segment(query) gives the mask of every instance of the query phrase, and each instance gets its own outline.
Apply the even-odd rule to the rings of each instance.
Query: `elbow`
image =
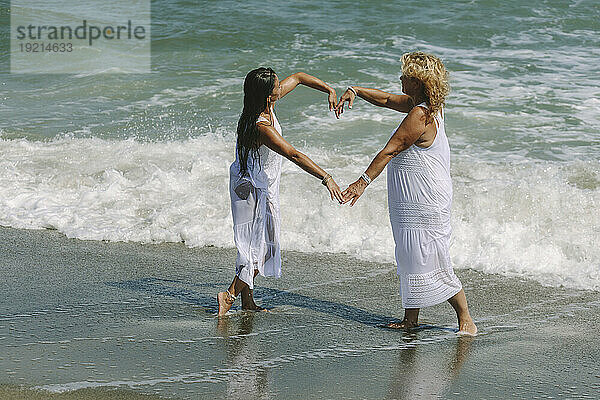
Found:
[[[407,148],[404,144],[401,145],[390,149],[385,149],[382,154],[390,159],[396,157],[396,156]]]
[[[296,164],[300,164],[301,160],[302,160],[304,155],[301,152],[297,151],[293,151],[289,153],[288,152],[287,158],[291,161]]]
[[[381,105],[383,107],[392,109],[392,107],[390,101],[390,97],[388,94],[385,99],[383,101]]]
[[[382,152],[382,154],[381,155],[385,165],[391,161],[399,152]]]
[[[408,147],[403,145],[404,146],[398,147],[391,152],[391,157],[395,157],[396,156],[406,149]]]
[[[297,72],[293,74],[294,77],[298,83],[302,83],[306,81],[307,74],[303,72]]]

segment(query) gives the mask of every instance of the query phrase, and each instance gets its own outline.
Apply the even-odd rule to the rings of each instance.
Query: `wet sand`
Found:
[[[0,289],[4,295],[0,301],[0,399],[65,398],[182,398],[187,399],[224,397],[313,399],[330,398],[500,398],[596,398],[600,390],[600,296],[599,292],[544,287],[532,281],[479,273],[473,270],[458,270],[481,334],[474,338],[457,337],[455,317],[448,303],[422,310],[423,329],[407,332],[378,328],[379,324],[403,317],[394,265],[359,261],[340,254],[284,253],[284,275],[280,280],[257,278],[256,300],[271,312],[239,312],[239,302],[227,318],[216,318],[215,294],[230,282],[235,251],[231,249],[207,248],[188,249],[182,244],[148,245],[86,241],[67,238],[57,232],[0,228]]]
[[[0,385],[0,399],[11,400],[157,400],[166,399],[163,397],[149,394],[137,393],[132,390],[112,389],[81,389],[68,392],[58,393],[51,393],[45,390],[35,389],[14,385]]]

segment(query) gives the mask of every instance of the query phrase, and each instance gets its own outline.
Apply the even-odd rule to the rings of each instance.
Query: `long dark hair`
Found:
[[[259,158],[258,150],[259,146],[259,133],[256,124],[258,118],[268,105],[268,97],[273,93],[276,73],[270,68],[261,67],[251,71],[246,75],[244,83],[244,107],[237,126],[237,153],[240,166],[240,172],[243,176],[248,170],[248,157],[251,151],[254,158]]]

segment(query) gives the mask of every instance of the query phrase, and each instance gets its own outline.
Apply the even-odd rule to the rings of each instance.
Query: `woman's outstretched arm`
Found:
[[[375,179],[392,159],[401,152],[407,149],[418,140],[425,130],[425,115],[424,110],[420,107],[414,107],[404,119],[398,128],[389,140],[385,147],[376,155],[365,172],[367,181],[362,177],[350,185],[342,194],[344,197],[344,203],[351,201],[351,207],[355,204],[358,199],[363,193],[370,181]]]
[[[261,136],[261,143],[291,161],[310,174],[320,179],[326,186],[333,200],[334,196],[337,201],[341,203],[343,200],[340,188],[335,182],[333,178],[307,156],[296,149],[283,138],[273,127],[268,125],[258,124],[258,128]]]
[[[344,94],[340,98],[340,100],[336,107],[335,112],[337,118],[344,110],[344,103],[348,101],[348,107],[351,109],[356,96],[360,97],[372,104],[381,107],[389,108],[401,112],[408,113],[414,106],[412,99],[407,95],[397,95],[376,89],[366,88],[357,86],[353,86],[348,88]]]
[[[323,81],[315,77],[303,72],[298,72],[293,74],[281,81],[281,91],[280,98],[282,98],[294,89],[300,84],[316,89],[323,92],[328,93],[328,98],[329,108],[331,112],[335,108],[337,99],[335,90]]]

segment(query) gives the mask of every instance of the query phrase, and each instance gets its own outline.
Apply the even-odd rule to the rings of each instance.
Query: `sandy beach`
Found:
[[[67,2],[16,0],[0,4],[0,221],[0,400],[181,399],[583,399],[600,399],[600,84],[600,1],[439,1],[433,7],[420,1],[325,2],[140,0],[136,2],[84,0]],[[232,280],[236,255],[229,184],[231,167],[237,155],[239,118],[248,105],[244,98],[245,76],[258,67],[272,68],[281,83],[289,76],[304,77],[293,92],[282,97],[273,77],[272,109],[286,141],[321,167],[344,190],[365,171],[399,128],[409,108],[397,95],[414,93],[411,103],[441,108],[444,121],[398,140],[449,144],[451,189],[446,174],[424,174],[408,160],[406,170],[436,178],[432,185],[392,185],[395,166],[377,176],[354,207],[339,207],[313,173],[284,159],[280,188],[282,279],[257,278],[254,297],[268,312],[242,312],[239,299],[227,316],[218,319],[216,297]],[[454,311],[447,302],[420,311],[420,328],[407,332],[380,327],[403,317],[396,267],[394,232],[403,213],[407,226],[443,217],[444,237],[451,231],[448,256],[463,286],[480,335],[472,338],[458,336]],[[438,56],[449,73],[424,65],[419,78],[402,65],[403,54],[420,51]],[[332,90],[314,85],[300,71],[325,82],[340,98],[350,87],[362,94],[338,119],[330,106]],[[380,102],[366,96],[364,88],[383,90]],[[76,34],[72,39],[54,37],[58,26]],[[421,94],[406,81],[413,77],[425,84]],[[124,26],[134,28],[134,37],[117,37]],[[431,188],[425,200],[410,187]],[[436,208],[430,207],[433,193],[444,195]],[[447,171],[446,149],[439,154]],[[92,40],[93,27],[103,34]],[[421,284],[429,275],[418,271]],[[90,34],[81,40],[78,29]]]
[[[185,399],[226,397],[251,398],[380,398],[399,399],[420,396],[424,398],[595,398],[600,388],[599,296],[597,292],[544,287],[532,281],[485,274],[471,270],[456,270],[467,292],[481,334],[475,338],[458,337],[451,307],[446,303],[422,311],[424,328],[410,333],[379,328],[378,324],[402,317],[394,265],[362,262],[343,255],[285,252],[283,279],[259,279],[255,296],[270,312],[241,312],[238,307],[225,318],[217,319],[214,295],[229,282],[235,250],[205,247],[191,249],[179,244],[148,245],[76,240],[50,230],[21,230],[1,228],[0,238],[3,299],[0,318],[0,393],[5,399],[44,398],[166,398]]]

